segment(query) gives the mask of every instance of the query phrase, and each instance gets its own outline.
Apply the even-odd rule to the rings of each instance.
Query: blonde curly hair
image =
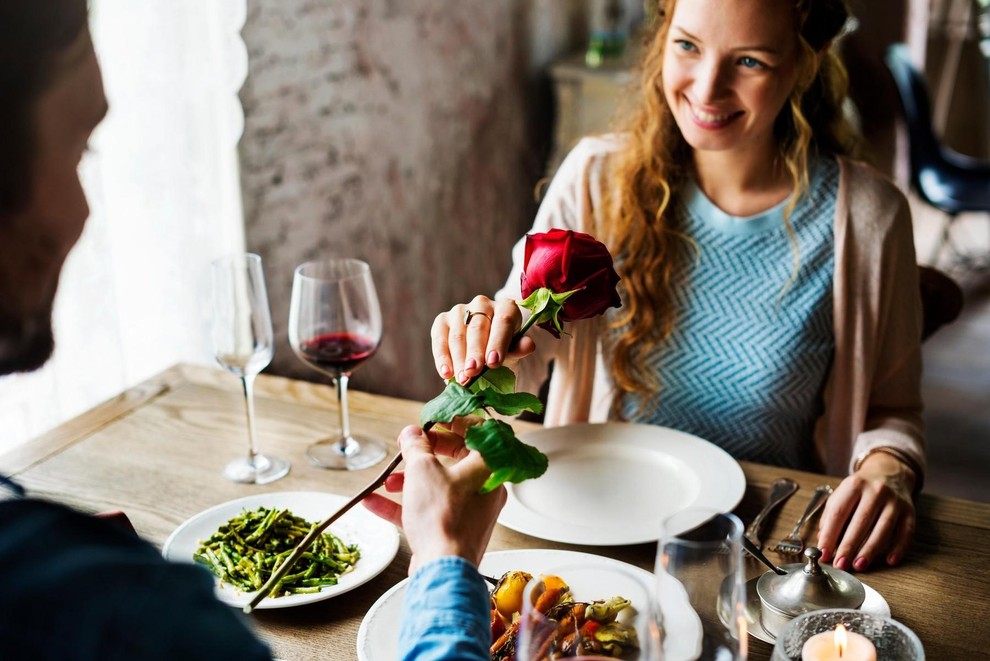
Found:
[[[629,138],[618,152],[611,155],[606,165],[607,186],[603,198],[602,226],[595,231],[612,249],[622,281],[624,304],[610,324],[617,332],[611,341],[611,374],[617,397],[613,398],[616,414],[623,394],[636,394],[642,403],[660,391],[659,376],[641,368],[650,352],[669,337],[675,325],[672,291],[673,275],[691,252],[681,249],[692,241],[673,226],[671,203],[689,176],[692,163],[691,149],[681,134],[664,97],[661,81],[665,46],[677,0],[660,0],[654,31],[649,37],[640,67],[639,92],[625,122],[617,128]],[[858,150],[858,136],[842,111],[849,84],[845,69],[831,46],[850,16],[844,0],[794,0],[795,30],[799,36],[798,73],[796,85],[774,126],[780,158],[793,182],[793,192],[785,209],[785,221],[794,251],[794,274],[800,258],[788,216],[808,187],[808,153],[855,155]]]

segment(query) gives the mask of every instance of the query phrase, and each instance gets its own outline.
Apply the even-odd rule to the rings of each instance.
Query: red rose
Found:
[[[615,287],[620,279],[613,267],[613,260],[606,247],[590,235],[569,230],[552,229],[545,233],[528,235],[526,239],[524,268],[521,278],[521,292],[524,299],[537,289],[545,288],[557,294],[578,290],[566,299],[557,316],[560,322],[584,319],[601,314],[610,307],[621,307],[621,302]],[[552,322],[544,322],[539,325],[559,337],[557,330]]]

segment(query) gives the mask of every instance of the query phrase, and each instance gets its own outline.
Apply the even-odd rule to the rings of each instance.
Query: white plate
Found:
[[[555,569],[590,563],[603,567],[600,579],[593,577],[583,583],[568,582],[577,599],[597,599],[622,594],[622,586],[615,583],[616,579],[622,577],[607,571],[608,567],[620,567],[650,583],[655,579],[652,573],[626,563],[596,555],[562,550],[522,549],[486,553],[480,565],[480,571],[486,575],[498,577],[510,570],[522,570],[532,574],[555,573]],[[358,661],[393,661],[397,658],[397,643],[402,604],[408,578],[394,586],[380,597],[372,606],[362,621],[357,638]]]
[[[641,424],[611,422],[602,424],[578,424],[539,430],[521,435],[521,440],[538,448],[549,457],[549,466],[545,474],[537,479],[508,485],[508,501],[498,520],[502,525],[528,535],[559,542],[588,545],[621,545],[657,541],[663,518],[689,507],[706,507],[729,512],[740,502],[745,490],[745,477],[738,463],[722,449],[695,436],[668,428]]]
[[[762,605],[756,587],[759,576],[747,581],[746,588],[746,602],[745,607],[748,624],[749,634],[759,640],[769,643],[774,644],[776,637],[764,629],[760,620]],[[891,613],[888,603],[875,589],[863,583],[866,592],[865,599],[861,607],[862,611],[875,616],[889,618]]]
[[[267,609],[290,607],[327,599],[347,592],[367,582],[386,569],[396,555],[399,545],[399,535],[396,527],[359,506],[349,511],[330,527],[330,531],[348,544],[357,544],[361,555],[352,570],[340,576],[337,585],[326,587],[317,593],[291,595],[263,600],[256,608]],[[253,495],[221,504],[197,514],[180,525],[165,542],[161,554],[170,561],[194,563],[193,554],[201,542],[213,534],[219,526],[246,509],[251,510],[261,506],[272,508],[288,508],[293,514],[312,522],[320,522],[350,499],[344,496],[318,492],[283,492]],[[254,596],[217,580],[216,593],[219,599],[231,605],[242,607]]]

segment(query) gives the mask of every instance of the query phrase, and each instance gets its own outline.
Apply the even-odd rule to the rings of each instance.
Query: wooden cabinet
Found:
[[[547,175],[552,175],[568,152],[581,137],[611,129],[611,121],[621,99],[626,95],[637,92],[630,87],[633,76],[630,56],[614,62],[608,62],[598,67],[586,66],[583,53],[568,57],[552,65],[550,69],[556,102],[556,119],[553,149],[547,167]]]

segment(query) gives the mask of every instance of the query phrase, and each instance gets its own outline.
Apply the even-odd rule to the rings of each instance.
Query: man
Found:
[[[31,499],[17,483],[0,475],[0,657],[7,659],[236,659],[243,661],[270,659],[269,649],[251,634],[240,614],[214,599],[212,576],[197,566],[166,563],[154,547],[106,519],[87,516],[54,503]],[[90,135],[108,110],[100,73],[88,28],[86,0],[4,0],[0,5],[0,374],[39,368],[53,350],[52,307],[62,265],[80,235],[89,212],[77,169]],[[468,644],[473,653],[487,650],[487,603],[475,565],[480,560],[505,497],[503,490],[485,495],[476,493],[490,472],[477,454],[465,451],[460,436],[408,428],[400,438],[407,463],[407,472],[392,477],[390,489],[406,488],[405,510],[380,495],[372,501],[372,509],[405,526],[417,575],[410,591],[427,600],[432,585],[467,585],[463,606],[471,625]],[[446,609],[424,607],[405,630],[428,651],[444,650],[428,637],[437,631],[429,615]],[[445,468],[434,453],[454,455],[461,461]]]
[[[0,646],[6,659],[86,659],[271,658],[266,647],[254,638],[240,618],[213,598],[211,577],[197,567],[165,564],[158,552],[131,532],[107,520],[86,516],[50,502],[23,498],[23,489],[5,478],[0,483]],[[0,4],[0,189],[0,374],[39,368],[53,350],[52,307],[62,265],[81,234],[89,209],[76,171],[92,132],[108,111],[101,76],[86,21],[87,11],[85,0],[16,0]]]

